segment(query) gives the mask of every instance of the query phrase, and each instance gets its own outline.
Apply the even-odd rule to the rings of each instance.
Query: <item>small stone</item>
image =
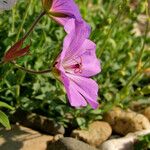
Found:
[[[123,110],[117,107],[114,108],[114,109],[105,114],[103,119],[107,121],[107,123],[108,121],[110,125],[114,125],[116,120],[117,117],[118,119],[119,115],[120,117],[123,112]]]
[[[124,135],[125,135],[131,132],[142,131],[140,130],[150,129],[150,123],[148,119],[143,115],[132,111],[130,110],[123,110],[119,108],[114,108],[113,110],[109,112],[104,115],[104,120],[108,122],[112,127],[113,131],[119,134]]]
[[[143,114],[145,116],[149,119],[150,122],[150,107],[148,107],[144,109]]]
[[[77,129],[72,132],[71,136],[83,141],[91,145],[95,146],[99,145],[110,137],[112,132],[111,126],[106,122],[100,121],[96,121],[89,125],[89,128],[86,130],[77,130]]]
[[[48,142],[53,140],[53,136],[44,135],[38,132],[28,128],[21,126],[15,126],[17,125],[11,127],[13,128],[9,131],[4,130],[0,130],[0,136],[1,134],[0,143],[0,150],[46,150]]]
[[[99,150],[134,150],[134,145],[136,141],[137,141],[139,136],[143,136],[149,134],[150,134],[150,130],[142,130],[144,131],[140,131],[133,133],[131,133],[122,138],[109,140],[103,143],[99,148]]]
[[[53,142],[57,141],[65,136],[61,135],[63,134],[58,134],[54,136],[53,141]]]
[[[97,150],[97,149],[83,142],[73,138],[67,137],[63,137],[65,138],[62,138],[57,141],[53,143],[49,143],[47,149],[48,150]]]

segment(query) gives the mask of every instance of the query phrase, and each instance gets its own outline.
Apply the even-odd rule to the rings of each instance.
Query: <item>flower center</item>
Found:
[[[74,73],[82,73],[82,64],[80,62],[79,64],[75,64],[73,67],[74,71]]]
[[[77,74],[78,73],[82,73],[83,67],[82,68],[83,65],[81,56],[78,56],[80,57],[70,59],[66,61],[63,62],[62,65],[65,71],[65,72],[69,73],[73,73]],[[53,64],[53,68],[57,68],[59,70],[56,65],[57,65],[58,61],[57,61]]]
[[[73,59],[75,62],[75,64],[70,66],[72,70],[73,68],[75,74],[76,73],[82,73],[82,59],[83,58],[79,57],[79,61],[78,61],[74,59]]]

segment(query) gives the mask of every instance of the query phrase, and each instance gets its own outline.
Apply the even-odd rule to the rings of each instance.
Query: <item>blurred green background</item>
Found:
[[[150,18],[148,14],[148,0],[100,0],[76,0],[77,3],[81,11],[83,17],[92,27],[92,31],[90,39],[94,41],[97,45],[97,55],[101,60],[102,68],[102,72],[94,78],[99,83],[99,99],[100,107],[96,110],[92,110],[90,106],[79,109],[75,109],[70,107],[63,87],[60,82],[55,80],[52,74],[40,75],[32,75],[16,69],[12,64],[6,64],[0,67],[0,101],[8,104],[12,106],[16,109],[20,108],[24,110],[34,112],[48,117],[67,127],[70,123],[74,127],[78,127],[83,128],[87,126],[90,121],[101,119],[104,112],[109,111],[114,106],[120,106],[127,109],[134,100],[150,106],[150,70],[147,69],[150,68],[150,36],[148,18]],[[17,63],[28,68],[36,70],[41,70],[49,68],[61,49],[65,33],[62,27],[48,17],[48,16],[44,16],[38,24],[33,32],[25,43],[31,43],[31,48],[30,55],[24,57],[18,60]],[[6,50],[20,38],[29,28],[38,15],[42,10],[41,0],[19,0],[13,10],[7,11],[0,13],[0,58],[2,58]],[[11,111],[3,108],[2,110],[8,115]]]

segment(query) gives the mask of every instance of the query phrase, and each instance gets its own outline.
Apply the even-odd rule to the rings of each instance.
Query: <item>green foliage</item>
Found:
[[[12,128],[10,126],[9,120],[7,116],[4,112],[0,110],[0,123],[8,129]],[[6,108],[12,110],[14,110],[14,108],[7,104],[3,102],[0,102],[0,108]]]
[[[7,116],[4,112],[0,111],[0,123],[5,127],[8,129],[12,128],[10,126],[9,120]]]
[[[0,102],[0,108],[3,107],[13,110],[14,108],[11,106],[3,102]]]
[[[150,37],[144,34],[146,26],[142,25],[141,34],[137,35],[134,33],[136,24],[138,25],[140,15],[146,15],[145,1],[138,1],[138,5],[135,7],[132,5],[130,0],[122,0],[124,1],[116,0],[83,0],[85,1],[77,0],[79,6],[83,17],[92,27],[92,33],[90,38],[97,44],[97,55],[101,60],[102,72],[94,78],[99,83],[99,100],[101,107],[97,110],[92,110],[89,106],[81,109],[75,109],[70,107],[67,101],[67,98],[63,87],[60,82],[55,80],[52,74],[42,75],[33,75],[25,73],[15,68],[10,64],[6,64],[0,67],[0,100],[16,108],[20,107],[25,110],[34,112],[48,117],[54,119],[59,123],[65,126],[69,124],[73,126],[79,126],[84,129],[91,121],[101,119],[103,112],[110,110],[115,105],[126,107],[134,100],[143,100],[148,103],[149,93],[149,77],[143,73],[144,68],[150,68],[150,61],[147,60],[150,58]],[[31,50],[30,55],[20,59],[16,62],[21,65],[36,70],[42,70],[51,67],[53,62],[57,56],[61,49],[65,33],[62,27],[61,27],[47,16],[44,16],[38,24],[33,32],[26,42],[27,43],[31,43]],[[24,33],[29,29],[31,24],[42,10],[41,2],[38,0],[27,0],[29,1],[20,0],[13,10],[4,12],[0,14],[0,59],[4,54],[4,53],[17,39],[17,37],[21,38]],[[144,51],[142,54],[142,65],[146,65],[139,71],[137,70],[137,66],[141,50],[144,44]],[[140,30],[138,27],[135,31]]]
[[[134,149],[137,150],[146,150],[150,149],[150,134],[144,136],[140,136],[137,143],[135,144]]]

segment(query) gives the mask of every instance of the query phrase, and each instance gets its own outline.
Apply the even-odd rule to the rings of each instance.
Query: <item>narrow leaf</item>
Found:
[[[8,117],[4,112],[0,111],[0,123],[5,127],[8,129],[12,129],[11,128]]]
[[[5,103],[0,101],[0,107],[3,107],[13,110],[15,109],[11,106]]]

